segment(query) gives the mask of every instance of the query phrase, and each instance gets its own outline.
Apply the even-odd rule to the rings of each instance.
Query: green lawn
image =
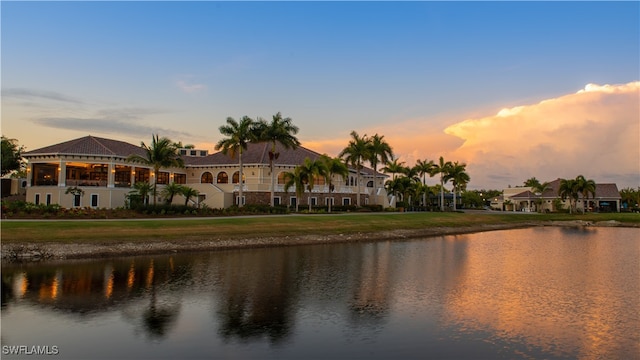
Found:
[[[157,240],[209,240],[217,238],[313,234],[322,235],[359,232],[364,233],[400,229],[414,229],[434,227],[463,227],[486,224],[524,224],[534,222],[574,220],[594,221],[592,222],[614,220],[631,224],[640,224],[640,214],[590,214],[584,215],[550,214],[467,213],[370,213],[366,214],[262,216],[245,218],[238,217],[178,220],[168,219],[116,221],[88,220],[66,221],[1,221],[1,239],[3,243],[36,242],[81,242],[85,243],[134,242]]]

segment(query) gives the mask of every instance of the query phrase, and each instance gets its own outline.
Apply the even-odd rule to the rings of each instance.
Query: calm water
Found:
[[[2,264],[2,359],[20,358],[7,353],[10,345],[43,346],[59,355],[42,358],[112,359],[205,358],[243,359],[358,358],[386,359],[397,358],[586,358],[627,359],[640,357],[640,230],[624,228],[579,229],[568,228],[535,228],[433,238],[411,241],[309,246],[42,264]]]

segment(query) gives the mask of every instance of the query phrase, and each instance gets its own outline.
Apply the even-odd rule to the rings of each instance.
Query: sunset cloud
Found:
[[[497,188],[509,185],[521,185],[527,179],[534,176],[543,181],[576,176],[582,174],[599,182],[616,182],[620,187],[640,185],[640,126],[639,99],[640,81],[617,85],[603,85],[589,84],[576,93],[545,100],[539,103],[503,109],[495,115],[482,118],[465,120],[447,127],[443,132],[461,139],[465,142],[450,155],[467,163],[473,181]]]

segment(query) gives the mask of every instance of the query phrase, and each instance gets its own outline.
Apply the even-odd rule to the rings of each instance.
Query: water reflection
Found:
[[[35,264],[2,264],[2,300],[3,344],[67,343],[74,340],[64,333],[75,331],[92,351],[107,346],[100,340],[115,333],[122,338],[118,349],[110,348],[110,356],[130,357],[136,351],[143,351],[144,357],[170,356],[191,357],[228,356],[231,352],[249,357],[277,357],[281,358],[369,356],[376,359],[395,356],[416,357],[428,352],[446,357],[471,357],[620,358],[640,354],[640,283],[640,244],[637,229],[563,229],[535,228],[397,242],[327,245],[101,260]],[[39,319],[56,313],[55,325]],[[79,346],[72,355],[88,357]],[[42,324],[42,333],[33,330],[33,323]],[[141,334],[145,341],[135,340]]]

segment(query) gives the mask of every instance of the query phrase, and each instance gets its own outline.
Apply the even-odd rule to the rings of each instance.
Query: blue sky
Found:
[[[220,137],[218,130],[228,116],[269,117],[280,110],[300,127],[299,138],[310,147],[335,155],[348,141],[350,131],[386,134],[399,156],[410,163],[418,158],[436,159],[443,154],[452,158],[465,141],[443,132],[446,127],[463,121],[495,115],[500,109],[531,105],[575,93],[589,84],[626,84],[640,80],[640,2],[178,2],[2,2],[2,133],[33,149],[88,134],[132,142],[149,141],[152,132],[211,150]],[[534,168],[520,174],[511,169],[512,185],[536,175]],[[393,131],[412,126],[423,135],[410,140]],[[633,169],[626,171],[625,185],[634,186]],[[487,178],[476,186],[500,186]],[[458,152],[461,162],[473,159]],[[415,143],[440,144],[440,149]]]

